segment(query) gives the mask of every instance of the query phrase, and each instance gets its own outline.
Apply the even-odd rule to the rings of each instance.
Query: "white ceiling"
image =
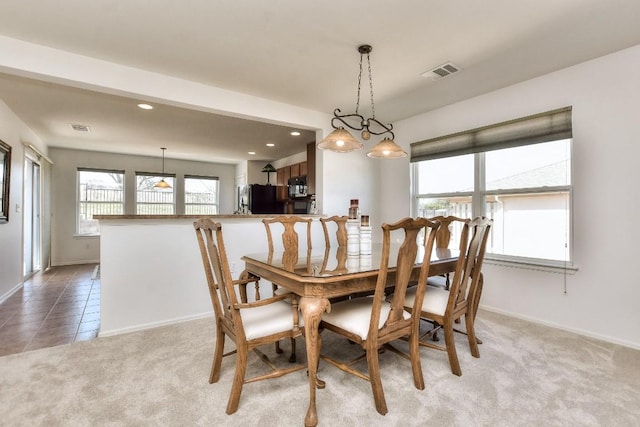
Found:
[[[0,7],[0,35],[53,48],[331,114],[336,106],[349,113],[355,108],[359,56],[356,47],[364,42],[373,46],[371,57],[377,119],[389,123],[617,51],[640,43],[640,0],[452,0],[407,0],[315,1],[287,0],[199,1],[157,0],[118,2],[111,0],[67,0],[58,3],[47,0],[2,0]],[[160,104],[151,112],[136,109],[135,100],[17,76],[9,70],[0,75],[0,98],[50,146],[151,155],[159,155],[161,146],[167,146],[167,157],[171,157],[171,148],[179,145],[184,156],[202,160],[231,162],[256,159],[275,160],[304,150],[303,146],[316,137],[309,129],[299,138],[289,136],[290,128]],[[451,60],[463,71],[436,82],[429,82],[419,74]],[[368,84],[364,80],[360,112],[369,114]],[[83,134],[71,130],[69,123],[89,124],[91,132]],[[266,149],[265,142],[276,142],[276,148]],[[252,149],[258,152],[254,157],[246,153]]]

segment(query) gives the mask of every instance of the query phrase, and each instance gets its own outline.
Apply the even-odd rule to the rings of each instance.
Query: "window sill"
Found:
[[[100,237],[100,235],[99,233],[91,234],[78,234],[76,233],[72,236],[75,238],[91,238]]]
[[[558,261],[539,259],[531,259],[523,258],[505,257],[497,255],[493,255],[487,254],[485,260],[486,264],[533,270],[572,275],[578,271],[579,267],[576,265],[569,262]]]

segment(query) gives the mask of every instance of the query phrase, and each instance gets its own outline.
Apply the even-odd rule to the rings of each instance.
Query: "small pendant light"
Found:
[[[164,176],[165,167],[164,169],[165,156],[165,152],[166,148],[162,147],[164,148],[161,148],[162,152],[162,176],[161,180],[157,183],[155,184],[154,188],[162,190],[171,188],[171,185],[165,181]]]

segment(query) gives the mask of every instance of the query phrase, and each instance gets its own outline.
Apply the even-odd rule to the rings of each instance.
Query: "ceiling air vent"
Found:
[[[451,75],[460,71],[461,71],[461,68],[450,62],[446,63],[438,66],[421,74],[425,78],[430,81],[435,81]]]
[[[89,132],[90,130],[90,129],[88,125],[76,124],[70,124],[73,130],[80,132]]]

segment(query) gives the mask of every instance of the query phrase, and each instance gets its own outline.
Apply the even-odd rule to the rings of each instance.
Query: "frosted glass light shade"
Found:
[[[363,144],[354,137],[346,130],[342,126],[332,132],[319,143],[318,142],[317,148],[324,149],[336,152],[349,152],[364,148]]]
[[[367,153],[367,156],[371,158],[392,159],[406,157],[407,153],[399,146],[392,140],[388,138],[384,138],[381,142],[374,146],[371,151]]]

